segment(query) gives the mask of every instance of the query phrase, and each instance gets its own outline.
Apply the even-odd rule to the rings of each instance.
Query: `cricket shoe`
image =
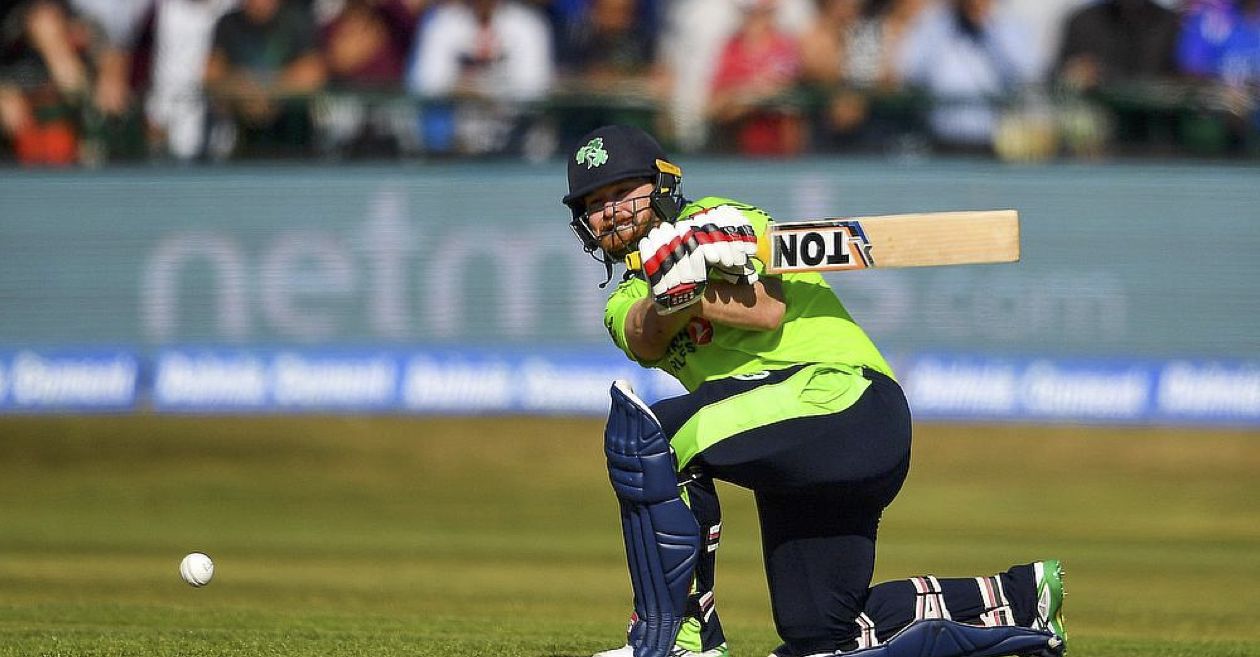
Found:
[[[1062,644],[1062,652],[1066,652],[1066,642],[1067,636],[1062,609],[1065,592],[1063,581],[1064,575],[1060,560],[1047,560],[1033,563],[1036,583],[1037,607],[1033,628],[1052,632]]]
[[[723,643],[711,649],[699,652],[694,652],[676,644],[669,652],[669,657],[729,657],[729,651],[726,643]],[[634,657],[634,647],[628,644],[620,648],[595,653],[592,657]]]

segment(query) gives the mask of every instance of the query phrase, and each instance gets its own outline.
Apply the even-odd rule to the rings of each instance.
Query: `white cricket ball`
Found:
[[[201,587],[207,585],[213,577],[214,571],[214,563],[206,554],[195,552],[185,556],[180,564],[179,572],[183,580],[193,587]]]

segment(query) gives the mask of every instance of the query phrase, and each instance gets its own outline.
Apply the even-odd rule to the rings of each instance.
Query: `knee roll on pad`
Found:
[[[635,627],[631,637],[635,657],[665,657],[673,646],[676,634],[684,618],[694,571],[702,545],[699,526],[691,511],[680,498],[673,453],[657,419],[625,382],[617,381],[611,388],[612,403],[605,433],[605,449],[611,482],[618,499],[637,616],[641,625]]]

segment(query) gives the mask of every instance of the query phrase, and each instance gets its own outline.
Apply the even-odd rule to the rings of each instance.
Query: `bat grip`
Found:
[[[627,271],[642,271],[642,258],[639,251],[634,251],[625,256],[624,261]],[[768,263],[770,254],[770,243],[768,237],[763,236],[758,239],[758,249],[755,257],[763,263]]]

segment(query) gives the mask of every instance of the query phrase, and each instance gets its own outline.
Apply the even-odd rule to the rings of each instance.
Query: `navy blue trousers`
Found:
[[[877,532],[882,513],[900,491],[910,466],[911,416],[904,394],[897,382],[874,370],[865,370],[870,385],[854,405],[836,414],[792,419],[737,434],[705,449],[688,465],[690,503],[703,529],[720,524],[720,509],[712,479],[725,481],[751,490],[756,500],[766,572],[776,629],[785,643],[775,652],[783,657],[856,648],[864,631],[882,641],[922,614],[923,602],[911,579],[872,587]],[[660,401],[652,408],[670,436],[701,408],[759,385],[771,385],[792,375],[793,369],[754,381],[731,379],[707,382],[691,394]],[[972,621],[987,610],[975,578],[934,581],[955,620]],[[1007,587],[1025,593],[1014,606],[1023,626],[1031,622],[1031,567],[1006,572]],[[724,641],[718,617],[709,608],[701,624],[705,649]],[[701,595],[713,588],[714,552],[704,554],[696,578]]]

